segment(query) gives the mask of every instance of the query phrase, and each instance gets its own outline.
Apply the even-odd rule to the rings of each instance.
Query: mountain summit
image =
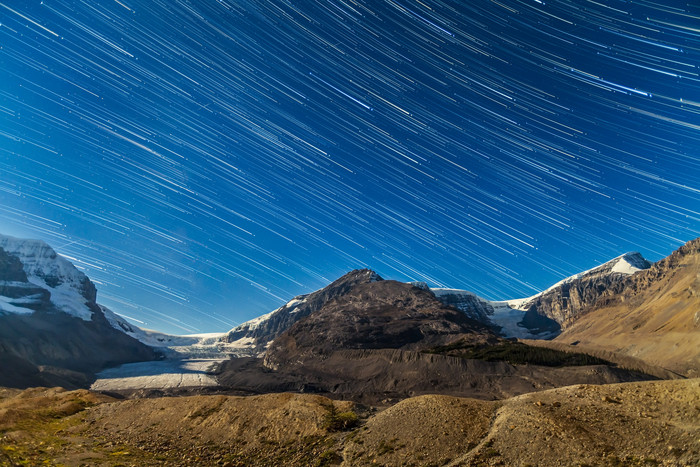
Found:
[[[362,270],[351,272],[320,291],[299,297],[245,329],[254,332],[265,326],[277,333],[262,354],[258,351],[253,358],[232,358],[221,366],[217,381],[223,386],[257,393],[286,391],[323,393],[370,403],[393,398],[404,398],[415,394],[438,393],[488,398],[501,397],[559,385],[629,381],[644,377],[628,371],[618,369],[602,360],[576,356],[579,361],[569,364],[570,356],[555,352],[554,358],[545,351],[499,337],[491,323],[473,319],[476,314],[459,309],[442,301],[424,284],[381,280],[373,271]],[[509,361],[511,357],[525,360],[530,365],[519,365]],[[292,324],[284,331],[277,323]],[[257,342],[264,342],[264,333]]]
[[[432,292],[411,284],[385,280],[356,283],[351,289],[326,302],[320,309],[294,324],[285,332],[275,339],[265,355],[265,366],[278,368],[281,364],[300,363],[309,358],[320,358],[338,350],[367,349],[424,349],[461,339],[476,343],[482,343],[496,340],[494,332],[485,325],[470,318],[464,313],[439,301]]]
[[[87,321],[91,320],[93,313],[89,305],[95,303],[97,291],[93,283],[69,261],[56,253],[49,245],[39,240],[29,240],[0,235],[0,249],[4,258],[0,257],[0,271],[3,288],[0,295],[7,298],[0,301],[0,313],[25,313],[40,310],[47,311],[52,308]]]
[[[296,322],[319,310],[328,302],[348,292],[359,284],[365,284],[384,280],[375,272],[368,269],[357,269],[349,272],[322,289],[308,294],[297,296],[281,307],[267,314],[242,324],[228,332],[221,340],[226,343],[237,343],[248,348],[251,353],[261,352],[267,344],[291,327]]]
[[[526,311],[524,322],[542,317],[550,319],[563,328],[569,326],[583,310],[594,304],[605,291],[614,288],[616,284],[623,282],[627,277],[640,271],[650,268],[651,264],[639,252],[629,252],[592,269],[571,276],[555,284],[544,291],[525,299],[507,301],[508,305],[514,308]]]

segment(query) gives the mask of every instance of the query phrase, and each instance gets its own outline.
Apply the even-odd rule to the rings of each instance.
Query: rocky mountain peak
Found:
[[[652,265],[638,252],[629,252],[591,269],[569,277],[557,283],[540,293],[527,299],[512,301],[516,308],[527,311],[526,318],[535,319],[539,316],[545,317],[554,321],[564,329],[569,325],[582,313],[595,303],[606,291],[617,288],[630,276],[638,272],[648,270]]]
[[[641,253],[637,252],[628,252],[608,263],[613,263],[611,273],[632,274],[640,270],[644,270],[651,267],[651,263],[643,257]]]
[[[291,363],[328,355],[335,351],[353,349],[419,349],[451,342],[460,338],[477,341],[495,340],[495,334],[485,325],[470,318],[464,313],[439,301],[431,291],[409,284],[389,280],[359,283],[353,289],[326,302],[320,310],[298,321],[272,343],[265,356],[265,364],[272,368],[283,362]]]
[[[671,269],[693,257],[697,257],[700,256],[700,237],[687,242],[667,257],[662,259],[653,265],[653,269],[662,270],[666,270]]]
[[[561,342],[578,342],[582,344],[629,354],[688,376],[697,376],[700,372],[700,353],[698,345],[700,326],[700,245],[700,238],[686,243],[667,257],[655,263],[648,269],[626,276],[622,280],[612,283],[601,292],[596,300],[587,306],[557,339]]]
[[[242,324],[231,330],[221,340],[226,343],[245,342],[254,354],[262,348],[269,342],[291,327],[297,321],[322,308],[328,301],[345,294],[358,285],[382,281],[384,280],[374,271],[369,269],[356,269],[347,273],[327,286],[312,293],[296,296],[286,304],[272,312]]]
[[[384,280],[381,276],[371,269],[363,268],[365,269],[356,269],[349,272],[339,278],[329,285],[327,288],[333,288],[340,287],[347,284],[353,286],[362,283],[367,283],[380,281]]]
[[[91,378],[93,373],[107,366],[125,362],[151,360],[157,357],[154,351],[112,327],[96,302],[96,288],[86,275],[42,241],[21,239],[0,235],[0,366],[3,370],[0,376],[0,385],[11,385],[21,387],[29,385],[61,385],[65,386],[84,385]]]

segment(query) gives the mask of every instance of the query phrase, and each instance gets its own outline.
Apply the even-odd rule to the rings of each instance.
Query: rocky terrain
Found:
[[[599,466],[645,466],[649,465],[694,466],[700,462],[700,379],[600,385],[577,385],[518,396],[500,401],[487,401],[441,395],[425,395],[404,400],[383,409],[306,394],[272,394],[244,397],[222,395],[120,400],[89,391],[66,391],[58,389],[0,390],[0,465],[65,465],[272,466],[360,466],[371,465],[398,466],[584,465]]]
[[[700,372],[700,238],[687,243],[668,257],[654,264],[650,267],[604,289],[593,305],[587,308],[555,341],[567,344],[607,350],[628,355],[688,376],[697,376]]]

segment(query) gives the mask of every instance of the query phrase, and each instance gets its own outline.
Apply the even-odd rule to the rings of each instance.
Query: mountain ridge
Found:
[[[648,269],[630,276],[607,289],[592,306],[586,309],[584,313],[554,341],[565,343],[575,343],[579,346],[590,346],[629,355],[689,376],[700,375],[700,238],[688,242],[667,257],[655,263]]]
[[[286,330],[299,320],[322,308],[327,302],[347,292],[357,284],[382,281],[384,279],[374,271],[367,269],[355,269],[345,274],[327,286],[314,292],[297,296],[284,305],[271,312],[249,321],[245,322],[229,331],[221,340],[226,343],[238,342],[248,346],[253,351],[261,351],[267,344]]]

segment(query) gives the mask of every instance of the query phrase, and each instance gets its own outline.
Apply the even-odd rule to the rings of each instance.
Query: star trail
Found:
[[[0,233],[45,240],[97,283],[100,302],[144,327],[177,333],[221,331],[280,306],[294,295],[318,289],[353,268],[368,267],[391,279],[427,281],[430,285],[465,288],[492,300],[530,295],[563,278],[634,249],[655,261],[700,233],[700,7],[684,2],[619,1],[449,0],[101,0],[0,0]]]

